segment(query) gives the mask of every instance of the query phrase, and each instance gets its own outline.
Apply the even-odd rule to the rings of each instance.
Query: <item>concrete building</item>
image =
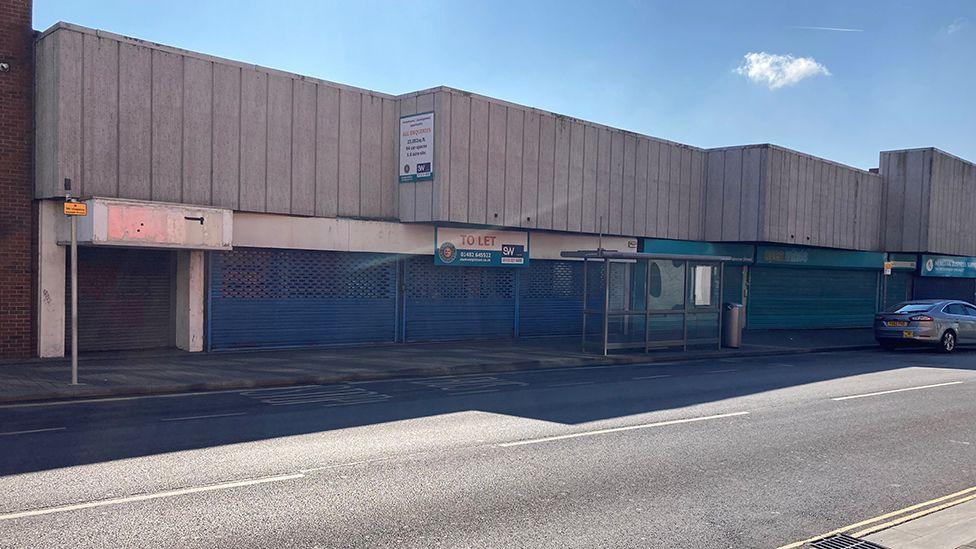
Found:
[[[578,335],[582,328],[582,264],[560,257],[562,251],[597,248],[730,256],[722,299],[746,303],[748,328],[865,327],[884,305],[915,295],[944,295],[974,300],[976,233],[965,212],[976,211],[976,165],[934,149],[882,152],[878,171],[867,171],[771,145],[702,149],[445,87],[395,96],[241,63],[63,23],[31,36],[29,2],[2,1],[4,9],[20,9],[19,32],[25,48],[33,47],[34,67],[16,55],[14,35],[4,32],[2,55],[11,58],[11,73],[0,73],[0,87],[17,89],[34,123],[16,130],[33,141],[33,156],[9,157],[25,176],[3,183],[5,192],[32,197],[35,222],[19,223],[20,235],[0,242],[34,263],[3,271],[27,273],[4,293],[0,316],[4,355],[63,356],[68,332],[65,194],[87,201],[90,213],[79,222],[79,338],[82,351],[176,347],[190,351],[463,339]],[[7,306],[8,294],[35,306]]]

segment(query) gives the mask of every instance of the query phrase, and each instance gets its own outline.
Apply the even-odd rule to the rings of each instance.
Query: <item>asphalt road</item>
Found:
[[[946,356],[924,351],[867,351],[663,364],[446,377],[175,396],[0,407],[0,547],[776,547],[867,518],[976,485],[976,351]]]

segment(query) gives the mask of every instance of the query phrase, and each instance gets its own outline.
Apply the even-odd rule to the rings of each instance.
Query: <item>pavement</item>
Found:
[[[713,357],[698,360],[406,378],[194,394],[0,405],[0,547],[347,547],[738,548],[787,547],[855,523],[883,524],[895,508],[910,515],[921,501],[936,505],[976,491],[976,351],[966,350],[948,356],[924,350],[889,353],[876,350]]]
[[[0,403],[190,392],[388,379],[401,377],[502,372],[580,366],[642,364],[715,357],[756,356],[870,348],[876,346],[870,329],[787,331],[786,330],[746,331],[740,349],[692,349],[688,351],[654,351],[650,353],[615,353],[607,357],[581,352],[578,338],[561,338],[473,341],[277,350],[254,352],[189,353],[173,350],[142,352],[84,354],[79,362],[79,386],[70,386],[70,363],[65,359],[36,359],[18,362],[0,362]]]
[[[890,549],[976,549],[976,499],[970,497],[967,501],[903,523],[862,538]]]

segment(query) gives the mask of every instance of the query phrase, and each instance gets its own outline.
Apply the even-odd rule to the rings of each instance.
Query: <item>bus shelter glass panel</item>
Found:
[[[585,265],[587,286],[585,299],[583,344],[585,349],[606,352],[612,349],[642,348],[648,350],[655,348],[701,346],[718,346],[720,339],[721,325],[722,265],[718,262],[639,258],[634,260],[609,260],[587,261]]]

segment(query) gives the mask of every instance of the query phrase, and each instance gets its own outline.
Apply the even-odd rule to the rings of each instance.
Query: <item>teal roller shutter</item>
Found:
[[[383,254],[293,250],[235,249],[234,251],[211,253],[210,267],[209,336],[213,350],[331,345],[394,341],[396,326],[396,256]]]
[[[850,327],[871,327],[876,306],[878,272],[870,270],[815,269],[773,267],[756,267],[751,270],[749,305],[747,313],[748,327],[752,329],[794,329]]]
[[[527,268],[519,269],[519,336],[524,337],[557,336],[579,336],[582,332],[583,287],[583,263],[578,261],[538,260],[534,259]]]
[[[405,261],[403,305],[404,325],[404,340],[417,341],[505,338],[515,337],[516,298],[515,269],[503,268],[456,267],[434,266],[432,256],[413,256]]]
[[[885,280],[884,309],[887,309],[900,303],[911,299],[912,278],[912,274],[907,272],[892,272],[892,274],[885,276]]]

